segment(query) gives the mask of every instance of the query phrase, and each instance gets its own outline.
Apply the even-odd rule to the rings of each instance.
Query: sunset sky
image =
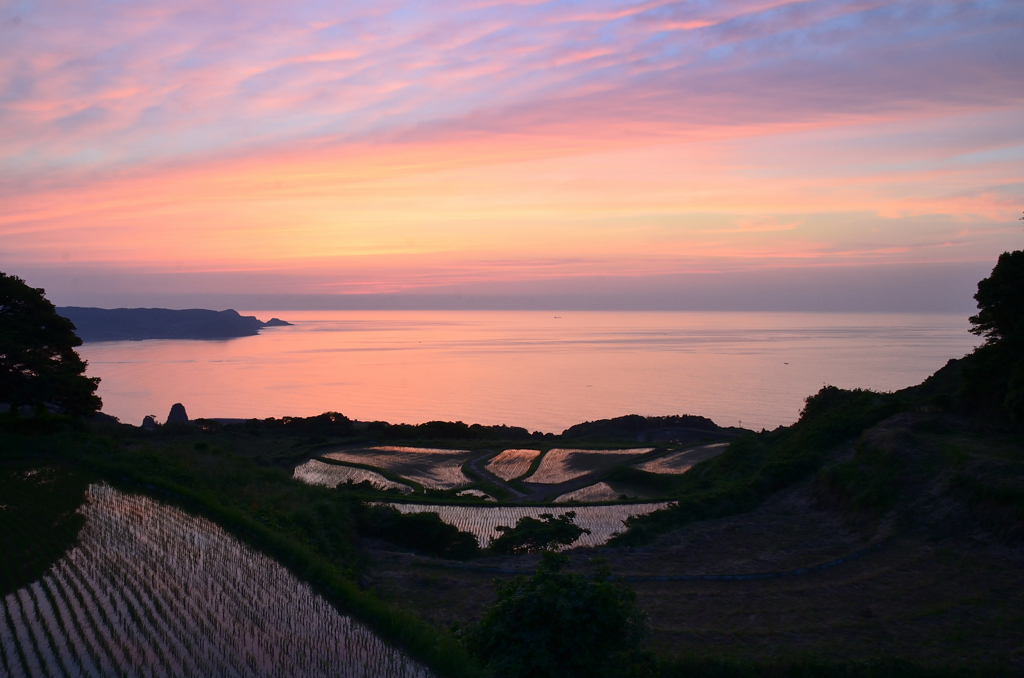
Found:
[[[21,275],[60,304],[304,308],[398,306],[728,308],[871,310],[961,310],[1000,252],[1024,245],[1020,216],[1024,203],[1024,2],[1005,1],[759,0],[523,2],[462,1],[431,2],[25,1],[0,3],[0,270]]]

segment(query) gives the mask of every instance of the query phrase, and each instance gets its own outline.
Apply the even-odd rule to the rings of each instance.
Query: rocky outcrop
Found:
[[[179,403],[175,403],[171,408],[166,421],[167,424],[189,424],[189,419],[183,404]]]

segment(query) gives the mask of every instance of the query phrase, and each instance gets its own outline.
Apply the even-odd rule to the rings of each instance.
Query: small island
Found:
[[[85,342],[161,339],[223,339],[257,335],[264,327],[291,326],[289,322],[274,317],[265,323],[253,316],[244,316],[231,309],[220,311],[201,309],[176,310],[155,308],[129,308],[107,309],[87,307],[58,307],[56,313],[74,322],[76,334]]]

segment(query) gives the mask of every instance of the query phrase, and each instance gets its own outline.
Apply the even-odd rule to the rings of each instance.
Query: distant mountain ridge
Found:
[[[263,327],[284,326],[292,324],[274,317],[265,323],[253,316],[243,316],[234,310],[215,311],[204,309],[177,310],[153,308],[129,308],[107,309],[84,307],[57,307],[58,314],[72,321],[76,328],[76,334],[85,342],[160,339],[221,339],[256,335]]]

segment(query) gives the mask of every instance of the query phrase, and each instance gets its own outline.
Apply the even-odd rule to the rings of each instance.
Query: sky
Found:
[[[0,3],[0,270],[21,276],[63,305],[273,308],[544,308],[970,311],[974,286],[1004,250],[1021,248],[1024,235],[1024,4],[1017,0],[976,1],[788,0],[505,2],[482,0],[344,2],[20,0]]]

